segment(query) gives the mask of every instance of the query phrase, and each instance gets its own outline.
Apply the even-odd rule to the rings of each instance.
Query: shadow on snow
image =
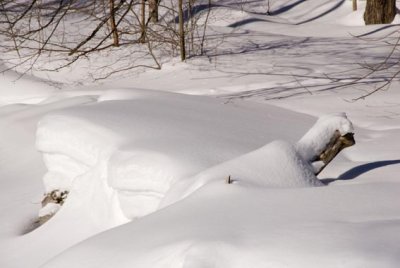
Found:
[[[320,180],[326,184],[328,184],[334,181],[343,180],[351,180],[356,178],[363,174],[375,169],[391,165],[400,164],[400,159],[396,159],[398,160],[388,160],[372,162],[364,164],[354,167],[347,171],[343,173],[336,179],[328,178],[330,179],[322,179]]]

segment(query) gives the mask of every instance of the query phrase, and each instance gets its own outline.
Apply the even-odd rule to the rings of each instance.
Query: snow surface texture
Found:
[[[319,186],[323,185],[316,177],[310,164],[301,157],[293,145],[284,141],[274,141],[259,149],[238,157],[234,159],[215,166],[200,173],[187,181],[183,181],[182,185],[175,185],[170,192],[164,201],[164,205],[168,205],[186,197],[205,185],[212,182],[218,182],[222,183],[224,178],[229,178],[234,184],[238,183],[248,187],[280,187],[278,188],[291,187]]]
[[[104,214],[101,210],[121,206],[123,216],[116,211],[116,217],[133,219],[154,212],[172,184],[181,182],[190,183],[194,182],[196,188],[210,180],[219,180],[223,182],[228,175],[242,183],[273,187],[288,187],[320,185],[312,171],[308,159],[301,159],[302,152],[286,142],[274,142],[247,154],[273,134],[277,136],[283,122],[264,120],[252,112],[231,108],[217,102],[210,102],[204,105],[199,98],[162,93],[155,96],[138,91],[138,96],[131,101],[103,102],[94,105],[64,110],[47,116],[38,123],[36,146],[44,155],[44,161],[48,170],[44,178],[47,193],[57,189],[71,191],[68,201],[87,205],[91,215]],[[320,119],[309,139],[326,138],[339,123],[350,122],[343,116],[331,116],[324,120]],[[93,200],[99,199],[102,204],[110,189],[114,190],[119,203],[111,203],[109,208],[95,204]],[[246,127],[237,128],[238,117],[249,122]],[[266,126],[274,125],[274,129],[259,129],[262,124]],[[248,140],[250,130],[259,133]],[[120,221],[111,221],[112,226]],[[316,144],[324,143],[329,141],[323,140]],[[308,149],[302,142],[303,150]],[[95,220],[106,223],[104,219]],[[210,113],[219,115],[210,117]],[[193,178],[187,178],[201,172]],[[239,155],[245,151],[247,155]],[[209,170],[202,171],[212,166]]]
[[[400,263],[400,186],[399,182],[400,144],[396,142],[400,134],[400,83],[395,79],[389,91],[381,92],[362,101],[350,102],[392,75],[390,69],[351,85],[345,84],[365,74],[359,63],[377,64],[388,55],[397,36],[390,35],[397,30],[399,18],[391,25],[362,26],[363,1],[358,1],[359,11],[352,12],[351,1],[333,0],[270,0],[271,15],[266,17],[267,7],[265,0],[246,1],[222,0],[216,2],[210,17],[205,47],[207,57],[194,57],[181,64],[178,59],[165,58],[162,71],[148,70],[131,74],[132,70],[101,84],[92,82],[88,77],[105,77],[101,69],[97,68],[105,62],[124,67],[112,53],[77,62],[75,66],[57,73],[33,72],[21,78],[15,73],[8,72],[0,76],[0,267],[169,267],[202,268],[207,267],[340,268],[398,268]],[[226,174],[213,180],[213,167],[243,157],[278,138],[294,145],[321,114],[333,114],[345,110],[353,122],[358,144],[343,151],[318,177],[329,186],[322,187],[278,188],[260,187],[236,178],[232,184],[225,184]],[[193,98],[189,117],[197,115],[209,128],[181,143],[182,129],[177,137],[161,127],[147,133],[155,143],[147,141],[146,136],[131,125],[129,107],[121,119],[113,116],[124,112],[125,107],[145,99],[145,104],[155,110],[148,116],[167,119],[162,108],[157,115],[159,104],[179,102],[180,110],[188,98],[173,94],[165,95],[155,91],[141,91],[134,88],[216,96]],[[171,190],[161,204],[163,208],[144,217],[127,222],[127,216],[134,217],[131,195],[124,196],[117,188],[129,188],[139,182],[121,179],[139,171],[130,169],[137,160],[141,163],[158,162],[157,170],[165,170],[164,174],[140,169],[141,174],[155,174],[156,181],[171,174],[182,174],[178,179],[171,179]],[[31,222],[37,218],[44,190],[42,177],[49,189],[59,186],[76,189],[53,218],[41,227],[32,231]],[[63,122],[74,123],[76,138],[59,133],[60,137],[72,142],[57,145],[56,132],[50,133],[56,116]],[[48,147],[58,149],[43,155],[35,149],[35,132],[39,120],[48,130]],[[210,139],[218,147],[197,146],[198,157],[187,146],[197,140],[202,144]],[[170,141],[166,147],[158,146],[166,143],[156,133],[168,134]],[[89,132],[94,130],[102,144],[91,141]],[[202,187],[178,202],[188,189],[196,189]],[[85,194],[99,199],[87,200],[78,189],[85,189]],[[234,140],[217,139],[212,133],[230,138]],[[85,141],[80,152],[78,139],[82,137]],[[152,192],[153,208],[159,202]],[[185,165],[181,168],[167,155]],[[177,124],[171,120],[160,125]],[[72,81],[78,86],[63,84]],[[180,180],[187,177],[187,185]],[[108,229],[123,222],[128,223]]]
[[[179,185],[172,189],[166,199],[165,204],[169,204],[187,196],[206,184],[212,181],[219,181],[223,178],[231,177],[232,181],[248,186],[263,187],[294,187],[317,186],[324,185],[315,176],[311,161],[323,151],[333,136],[335,131],[339,131],[343,135],[353,132],[352,124],[347,118],[346,114],[343,113],[339,114],[321,116],[313,127],[294,145],[284,141],[274,141],[256,150],[208,169],[189,179],[184,181]]]
[[[323,184],[315,177],[311,164],[311,157],[306,158],[311,151],[314,156],[322,152],[335,130],[339,130],[343,135],[351,131],[351,123],[344,114],[333,116],[323,116],[307,133],[299,142],[296,147],[285,141],[275,141],[256,150],[222,163],[216,155],[216,148],[223,145],[225,151],[236,146],[235,139],[243,135],[231,128],[231,138],[227,132],[221,137],[212,132],[212,137],[206,137],[201,145],[199,138],[199,128],[208,129],[214,124],[227,129],[228,114],[205,122],[196,113],[190,114],[188,107],[193,107],[193,97],[187,97],[187,101],[181,97],[181,101],[162,107],[169,102],[165,100],[156,106],[163,111],[163,117],[149,115],[153,99],[141,100],[141,104],[133,102],[128,105],[130,111],[105,108],[103,104],[95,105],[78,113],[74,107],[72,118],[68,115],[73,111],[64,110],[55,115],[48,116],[39,123],[37,138],[37,148],[44,153],[46,165],[49,171],[45,176],[45,187],[48,192],[58,189],[71,191],[72,196],[67,201],[89,205],[87,213],[93,215],[104,215],[103,209],[117,208],[120,204],[124,215],[118,216],[120,210],[115,211],[115,215],[120,218],[124,217],[131,219],[144,216],[156,210],[172,184],[178,184],[167,199],[167,203],[175,202],[193,192],[211,181],[222,181],[229,176],[241,184],[259,187],[292,187],[319,186]],[[91,113],[99,115],[104,110],[108,111],[108,124],[102,116],[101,126],[89,125],[89,121],[82,123],[82,119]],[[185,178],[197,169],[202,159],[206,167],[212,159],[218,164],[190,178]],[[119,203],[109,203],[110,207],[103,204],[111,188],[115,190]],[[126,149],[121,152],[117,144],[123,139],[136,145],[130,150]],[[139,130],[145,133],[150,133],[152,129],[158,129],[157,136],[146,135],[146,141],[138,134]],[[178,139],[184,149],[170,148],[172,139]],[[173,197],[182,188],[181,181],[187,188],[183,194]],[[129,117],[129,122],[121,121],[125,114],[136,115]],[[132,131],[122,132],[127,130],[125,123],[132,125]],[[42,217],[49,208],[45,207],[39,212]],[[215,109],[220,105],[213,106],[209,104],[208,111]],[[185,120],[172,116],[185,114]],[[145,150],[143,149],[155,143],[157,147]],[[197,158],[195,165],[187,160]],[[105,223],[104,218],[94,220]],[[99,200],[101,205],[96,204],[93,200]],[[179,122],[180,127],[170,123]],[[139,105],[148,109],[137,109]]]
[[[309,130],[300,140],[296,145],[296,148],[298,152],[303,158],[306,161],[312,161],[314,156],[319,156],[326,148],[326,146],[334,135],[335,131],[339,131],[340,135],[343,136],[348,133],[355,133],[351,122],[347,118],[346,114],[342,113],[335,115],[329,115],[321,116],[318,120],[314,127]]]

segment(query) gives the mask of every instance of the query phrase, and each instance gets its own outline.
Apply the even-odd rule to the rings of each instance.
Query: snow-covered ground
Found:
[[[352,13],[350,0],[271,1],[271,16],[266,16],[267,1],[248,1],[220,0],[213,8],[210,18],[207,56],[193,58],[182,64],[175,59],[163,64],[163,70],[142,70],[132,74],[121,74],[102,81],[92,82],[87,79],[94,74],[82,67],[51,73],[34,73],[22,76],[10,71],[0,75],[0,267],[179,267],[191,268],[224,267],[400,267],[400,186],[399,182],[400,146],[397,140],[400,136],[400,83],[395,78],[389,90],[376,93],[364,100],[351,101],[369,92],[391,75],[390,71],[377,73],[363,80],[353,81],[367,72],[360,64],[381,62],[390,51],[396,35],[386,36],[397,29],[398,17],[392,25],[362,26],[362,11],[366,2],[359,1],[359,11]],[[355,131],[356,145],[341,152],[316,179],[309,158],[320,150],[335,129],[343,133]],[[56,189],[68,191],[68,197],[62,207],[51,205],[41,209],[42,195]],[[46,224],[35,229],[38,216],[58,210]],[[341,112],[345,112],[353,124],[346,119]],[[225,183],[229,176],[232,184]]]

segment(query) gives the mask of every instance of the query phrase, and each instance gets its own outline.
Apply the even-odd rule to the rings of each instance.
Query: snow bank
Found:
[[[399,187],[394,184],[369,184],[340,187],[324,187],[280,189],[259,189],[233,185],[212,183],[208,185],[184,200],[148,216],[97,235],[67,250],[47,263],[44,267],[79,267],[90,268],[109,267],[116,264],[120,267],[162,268],[245,267],[269,267],[352,268],[356,267],[375,268],[379,267],[396,268],[399,263],[399,248],[400,230],[399,219],[400,203],[396,201],[399,195]]]
[[[277,137],[287,137],[290,141],[292,133],[287,133],[287,126],[294,124],[303,126],[299,129],[305,129],[304,123],[293,118],[288,121],[280,117],[287,111],[271,107],[267,114],[260,113],[258,108],[223,104],[213,99],[175,94],[134,91],[129,94],[119,90],[115,96],[109,92],[100,98],[101,102],[56,112],[43,118],[38,125],[36,146],[43,154],[48,171],[44,178],[46,191],[57,189],[71,191],[67,202],[80,203],[88,202],[92,204],[86,208],[93,218],[104,209],[103,204],[94,204],[95,196],[99,199],[112,200],[110,204],[122,208],[122,214],[118,212],[115,216],[119,219],[126,217],[130,219],[146,215],[156,210],[165,194],[173,183],[188,178],[213,166],[247,153],[260,147]],[[125,99],[129,95],[132,100],[118,101],[111,100],[123,95]],[[98,192],[86,189],[88,186],[98,188]]]
[[[399,103],[395,91],[384,92],[362,102],[348,103],[342,99],[352,99],[368,89],[361,84],[349,90],[315,92],[322,88],[317,85],[332,82],[319,74],[343,74],[342,78],[362,75],[356,65],[360,58],[372,63],[388,55],[379,42],[352,39],[350,35],[368,34],[375,39],[394,29],[380,26],[352,27],[363,24],[360,12],[351,12],[351,0],[324,16],[339,1],[295,0],[270,1],[273,12],[284,7],[281,15],[265,16],[266,1],[249,2],[225,0],[215,4],[232,3],[244,8],[230,13],[228,7],[215,9],[216,14],[226,13],[224,21],[210,18],[210,31],[217,24],[207,41],[208,57],[193,58],[184,63],[170,62],[160,71],[147,71],[122,81],[116,80],[92,88],[84,87],[54,92],[40,81],[27,81],[23,87],[1,75],[0,104],[16,103],[34,103],[38,105],[18,105],[1,107],[1,208],[3,219],[0,228],[0,267],[38,267],[54,256],[59,255],[49,267],[194,267],[399,267],[399,204],[398,168],[400,147],[392,141],[399,137]],[[346,110],[357,123],[357,145],[337,158],[321,175],[326,178],[340,178],[326,187],[281,188],[273,176],[259,176],[258,184],[251,180],[256,173],[253,169],[264,171],[265,160],[247,161],[252,154],[264,157],[271,151],[281,151],[285,146],[265,145],[278,138],[294,144],[311,127],[313,119],[304,115]],[[72,190],[67,201],[49,222],[26,235],[20,236],[37,211],[43,191],[39,178],[44,174],[42,164],[33,147],[33,126],[44,111],[59,109],[61,104],[50,105],[57,100],[70,101],[77,95],[99,95],[101,103],[54,113],[43,119],[38,131],[38,139],[48,170],[45,180],[46,189],[63,188]],[[170,197],[183,181],[200,188],[187,198],[157,212],[101,234],[96,233],[156,210],[166,191]],[[198,94],[231,94],[224,100],[183,97],[152,92],[152,96],[136,90],[102,91],[117,86],[133,86]],[[280,98],[275,103],[300,113],[292,113],[266,105],[262,108],[243,104],[240,98],[255,98],[262,102],[273,97]],[[64,80],[72,76],[69,70],[56,75]],[[59,207],[51,205],[41,213],[54,213]],[[302,39],[294,36],[324,36],[329,38]],[[233,184],[224,183],[228,173],[234,180]],[[81,66],[72,72],[81,75]],[[300,157],[297,151],[288,160]],[[283,163],[272,157],[278,167]],[[251,3],[254,12],[246,12]],[[292,153],[293,145],[286,144]],[[77,245],[91,235],[95,236]]]
[[[11,104],[19,103],[26,104],[35,104],[40,102],[46,99],[52,94],[57,91],[56,87],[46,83],[46,81],[27,75],[22,76],[16,72],[10,71],[5,72],[1,73],[2,69],[5,69],[0,59],[0,106]]]
[[[36,135],[36,146],[43,154],[43,158],[48,171],[44,178],[47,192],[57,189],[70,190],[73,179],[87,171],[109,155],[117,145],[119,137],[107,129],[94,124],[76,117],[67,117],[55,114],[52,114],[45,117],[39,122]]]
[[[321,186],[324,184],[318,180],[314,174],[313,169],[310,163],[302,158],[293,145],[284,141],[274,141],[258,149],[213,167],[202,172],[197,175],[174,186],[164,199],[163,206],[169,205],[188,196],[203,186],[212,182],[226,183],[228,177],[235,184],[237,183],[248,187],[265,188],[282,188],[316,186]]]
[[[49,115],[40,121],[37,132],[37,147],[43,154],[48,171],[44,178],[47,193],[56,189],[70,191],[67,203],[86,203],[87,213],[91,215],[92,221],[99,215],[110,215],[110,207],[119,208],[102,228],[107,228],[111,225],[144,216],[157,210],[162,202],[162,206],[173,203],[187,196],[206,184],[216,181],[224,182],[229,175],[235,183],[254,187],[295,187],[318,186],[323,184],[315,177],[311,164],[311,156],[318,155],[325,147],[336,129],[343,134],[350,132],[353,128],[344,114],[321,117],[295,146],[292,137],[285,141],[272,141],[292,134],[287,131],[288,123],[294,123],[294,118],[289,122],[282,120],[282,110],[270,107],[267,116],[260,116],[256,109],[222,104],[214,100],[177,94],[152,92],[146,93],[138,90],[128,93],[119,90],[115,96],[109,92],[100,98],[100,103],[63,110]],[[122,101],[112,100],[120,96],[127,98],[128,94],[131,99]],[[105,205],[104,200],[108,200],[109,206]]]
[[[353,132],[352,124],[344,113],[321,116],[311,129],[294,145],[284,141],[274,141],[254,151],[218,165],[206,170],[187,180],[181,182],[174,186],[165,199],[163,205],[165,206],[175,202],[191,194],[208,183],[213,182],[223,182],[229,177],[235,183],[259,188],[262,187],[270,188],[320,186],[324,185],[315,176],[313,164],[314,158],[322,153],[334,135],[336,130],[342,135]]]

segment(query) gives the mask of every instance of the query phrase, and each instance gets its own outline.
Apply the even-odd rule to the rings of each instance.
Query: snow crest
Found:
[[[268,118],[256,116],[254,111],[211,102],[205,108],[201,98],[167,94],[153,95],[128,101],[106,101],[99,103],[61,111],[45,116],[38,125],[36,146],[42,153],[48,172],[43,178],[47,192],[58,189],[70,191],[67,203],[75,204],[64,205],[60,210],[80,207],[92,222],[102,222],[100,229],[105,229],[128,220],[144,216],[155,211],[161,206],[175,202],[192,193],[204,185],[213,182],[224,182],[228,176],[236,183],[248,187],[298,187],[319,186],[323,184],[315,177],[308,155],[320,151],[334,130],[346,133],[351,130],[351,124],[344,115],[322,117],[310,131],[295,145],[286,141],[273,141],[272,137],[282,137],[287,122],[282,122],[277,115],[283,111],[278,109],[275,114],[270,114]],[[249,122],[247,128],[238,128],[234,120],[239,117],[242,122]],[[211,112],[199,115],[200,108]],[[250,130],[252,134],[252,139],[247,138]],[[270,125],[276,126],[271,130]]]
[[[330,140],[334,135],[335,131],[339,131],[340,135],[344,135],[348,133],[353,133],[354,131],[353,126],[350,120],[348,120],[346,113],[339,113],[337,114],[332,114],[321,116],[315,124],[299,141],[296,146],[296,150],[299,152],[303,159],[307,161],[312,161],[314,157],[320,155],[330,141]]]

